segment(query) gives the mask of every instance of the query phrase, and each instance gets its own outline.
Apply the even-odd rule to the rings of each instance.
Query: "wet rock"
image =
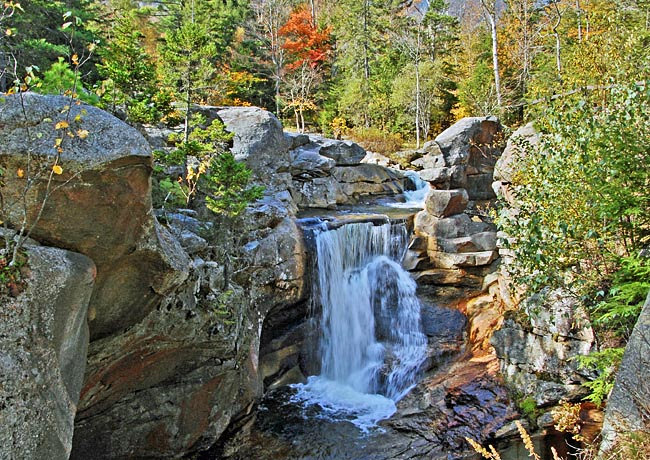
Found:
[[[149,145],[137,131],[105,112],[92,106],[70,104],[70,99],[58,96],[44,96],[28,93],[6,97],[0,113],[0,133],[4,140],[0,153],[0,162],[3,168],[10,171],[27,170],[26,160],[28,151],[40,161],[52,162],[56,151],[54,145],[62,130],[55,129],[57,123],[71,119],[70,130],[87,129],[88,137],[67,138],[63,141],[60,164],[64,173],[53,176],[51,188],[55,190],[48,199],[32,235],[36,239],[51,245],[70,249],[90,257],[97,266],[96,288],[92,297],[89,317],[91,338],[105,337],[131,325],[147,315],[160,299],[180,284],[187,277],[189,260],[177,242],[152,216],[150,181],[152,166]],[[40,179],[27,191],[26,208],[29,222],[33,222],[40,211],[47,184],[46,179]],[[25,179],[12,174],[6,177],[2,191],[5,200],[14,199],[23,188]],[[22,205],[9,211],[9,220],[18,225],[22,215]]]
[[[525,300],[521,307],[525,313],[518,317],[516,311],[505,319],[501,328],[494,333],[491,341],[499,358],[502,373],[508,382],[517,389],[520,393],[534,398],[538,406],[546,406],[554,404],[563,399],[575,400],[586,394],[586,388],[580,385],[590,376],[586,371],[578,369],[576,356],[588,354],[594,345],[594,335],[584,309],[575,298],[564,292],[545,290]]]
[[[650,292],[644,306],[630,337],[617,375],[614,387],[609,397],[602,432],[603,440],[601,446],[601,453],[607,452],[621,435],[640,431],[647,432],[649,427],[649,412],[647,404],[650,398]]]
[[[438,217],[447,217],[456,214],[460,214],[466,209],[468,201],[468,194],[464,189],[446,190],[441,190],[431,189],[425,199],[425,204],[427,212],[432,215]]]
[[[83,255],[51,247],[31,246],[27,249],[30,273],[26,289],[16,298],[3,298],[0,313],[0,422],[0,458],[50,459],[67,459],[72,445],[73,425],[83,378],[89,337],[86,316],[96,271],[93,262]]]

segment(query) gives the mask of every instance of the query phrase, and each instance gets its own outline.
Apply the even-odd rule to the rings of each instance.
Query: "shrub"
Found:
[[[348,130],[348,136],[367,150],[385,155],[389,155],[400,150],[404,142],[401,134],[394,134],[385,132],[377,128],[355,128]]]

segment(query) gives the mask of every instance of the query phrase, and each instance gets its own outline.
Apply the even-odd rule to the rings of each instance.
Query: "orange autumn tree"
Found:
[[[298,131],[305,132],[305,122],[304,115],[306,111],[315,109],[314,94],[318,86],[322,83],[331,48],[330,42],[331,34],[331,27],[319,28],[315,21],[311,11],[307,4],[300,4],[290,15],[287,21],[279,30],[279,35],[282,40],[282,47],[286,53],[288,63],[284,67],[283,83],[285,88],[286,110],[292,110],[294,114]]]

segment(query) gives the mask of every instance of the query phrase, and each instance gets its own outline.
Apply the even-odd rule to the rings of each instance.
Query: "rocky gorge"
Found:
[[[46,163],[56,155],[57,124],[70,119],[89,134],[66,141],[59,159],[63,174],[38,178],[28,185],[18,173],[3,175],[2,196],[25,204],[8,217],[17,226],[23,217],[36,222],[26,247],[30,270],[28,287],[17,296],[3,299],[0,328],[0,457],[21,459],[224,458],[344,458],[355,459],[464,458],[471,455],[464,437],[508,445],[517,434],[512,421],[524,419],[518,402],[531,397],[539,410],[525,422],[533,430],[554,432],[549,411],[563,400],[580,401],[588,375],[572,359],[596,347],[592,327],[576,300],[557,290],[522,299],[511,293],[503,266],[510,256],[489,214],[498,194],[515,207],[507,188],[516,144],[504,142],[501,123],[493,117],[464,118],[418,150],[413,167],[430,188],[421,209],[376,207],[378,197],[393,199],[417,186],[405,172],[369,162],[372,156],[356,143],[286,132],[273,114],[255,107],[198,107],[208,120],[219,119],[234,136],[231,147],[236,159],[251,168],[254,182],[265,187],[264,196],[247,208],[242,218],[227,233],[206,209],[153,210],[152,201],[153,148],[165,148],[165,134],[152,128],[140,132],[95,107],[70,104],[66,97],[28,95],[7,97],[0,111],[0,167],[9,172],[26,169],[26,156]],[[401,265],[416,282],[426,349],[420,377],[376,432],[363,433],[348,422],[326,420],[296,404],[292,386],[320,373],[318,309],[315,252],[307,230],[315,222],[330,229],[353,225],[398,227],[408,237]],[[520,304],[532,321],[521,321],[513,311]],[[535,137],[531,126],[513,135]],[[225,245],[218,237],[223,233],[237,235]]]

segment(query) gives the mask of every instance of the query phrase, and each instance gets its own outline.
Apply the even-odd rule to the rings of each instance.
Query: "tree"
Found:
[[[281,97],[280,90],[284,73],[285,59],[284,61],[285,51],[282,45],[281,38],[279,33],[280,29],[286,22],[291,10],[290,5],[290,0],[254,0],[251,5],[256,17],[256,22],[261,31],[261,40],[271,64],[270,69],[271,78],[274,84],[275,104],[276,115],[280,116],[280,101]]]
[[[498,14],[496,0],[481,0],[481,4],[483,8],[485,17],[489,25],[492,45],[492,57],[494,80],[497,102],[499,109],[502,107],[502,98],[500,76],[498,50],[499,50],[498,43],[498,35],[497,28]]]
[[[324,68],[329,56],[330,48],[330,28],[320,29],[314,21],[311,10],[307,4],[301,4],[292,12],[287,21],[280,29],[279,34],[283,41],[282,46],[287,55],[288,62],[285,66],[285,80],[290,100],[287,106],[294,111],[297,128],[300,132],[304,132],[305,128],[304,112],[315,107],[313,99],[313,92],[322,79]]]
[[[4,24],[4,38],[0,44],[0,63],[4,72],[21,73],[28,67],[44,70],[49,68],[58,61],[59,57],[71,58],[75,54],[81,56],[84,50],[97,39],[92,26],[96,16],[96,10],[91,0],[48,1],[44,0],[33,0],[26,2],[6,2],[4,11],[16,9],[10,5],[19,5],[19,14],[8,15]],[[94,82],[97,77],[94,67],[96,61],[94,55],[85,67],[85,77],[88,82]],[[12,82],[3,79],[1,91],[7,91]],[[71,27],[72,25],[75,33],[70,33]]]
[[[650,169],[637,167],[650,161],[650,85],[646,81],[641,85],[616,86],[601,93],[579,94],[555,102],[539,120],[538,127],[542,131],[540,149],[534,149],[524,143],[519,148],[527,154],[517,160],[518,170],[512,181],[517,210],[515,215],[506,211],[499,219],[500,226],[512,239],[511,246],[515,254],[512,272],[514,278],[534,292],[545,286],[563,287],[579,296],[598,302],[608,291],[615,304],[603,304],[595,319],[607,312],[616,311],[613,319],[627,311],[638,311],[650,285],[650,263],[641,253],[650,238]],[[627,319],[635,321],[634,315],[627,314]]]
[[[98,66],[99,74],[109,80],[106,85],[110,88],[107,94],[114,113],[117,105],[124,105],[125,110],[128,120],[138,122],[145,121],[152,122],[157,118],[154,105],[154,96],[157,92],[155,68],[142,44],[144,36],[138,28],[137,12],[134,8],[126,11],[119,12],[108,35],[108,43],[101,51],[102,61]],[[151,107],[150,113],[145,109]]]
[[[191,105],[208,89],[214,77],[215,71],[213,60],[217,52],[217,48],[207,27],[197,21],[194,0],[190,0],[180,12],[178,28],[167,31],[162,51],[163,66],[167,81],[181,92],[185,106],[184,123],[184,142],[189,141],[191,111]]]
[[[412,106],[414,110],[410,110],[414,115],[414,123],[416,139],[416,148],[420,147],[422,131],[425,141],[429,133],[434,96],[430,93],[435,89],[430,86],[426,89],[430,92],[424,95],[421,77],[421,66],[425,63],[436,63],[437,58],[441,61],[449,55],[456,39],[455,30],[457,23],[456,19],[446,14],[447,4],[442,0],[435,0],[430,3],[426,13],[421,14],[407,15],[404,19],[404,23],[396,37],[397,46],[409,57],[414,74],[414,86],[409,86],[413,93],[414,102]],[[428,66],[429,80],[431,80],[433,66]],[[403,82],[403,78],[398,77],[396,82]],[[436,69],[443,69],[444,65],[438,65]],[[400,93],[400,86],[393,86]],[[449,90],[449,84],[441,86]],[[443,83],[439,79],[437,83]]]

